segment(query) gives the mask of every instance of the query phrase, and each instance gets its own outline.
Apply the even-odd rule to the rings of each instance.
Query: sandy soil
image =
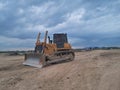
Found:
[[[46,67],[41,69],[25,66],[22,65],[24,58],[23,56],[7,56],[3,54],[0,55],[0,90],[120,90],[120,50],[94,50],[96,51],[77,52],[76,55],[75,60],[70,62],[57,64]]]

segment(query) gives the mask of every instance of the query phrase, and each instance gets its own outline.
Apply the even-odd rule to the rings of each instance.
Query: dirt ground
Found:
[[[75,55],[75,60],[70,62],[64,63],[56,64],[49,66],[45,67],[41,69],[31,67],[22,65],[23,59],[24,61],[24,56],[9,56],[2,54],[0,56],[0,90],[120,90],[120,50],[93,50],[95,51],[76,52]]]

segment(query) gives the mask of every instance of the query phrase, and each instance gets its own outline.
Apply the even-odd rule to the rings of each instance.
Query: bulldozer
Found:
[[[74,60],[75,55],[73,50],[72,49],[71,45],[68,43],[67,34],[65,33],[57,33],[53,34],[53,39],[52,41],[49,35],[48,37],[48,31],[45,32],[44,41],[42,42],[40,41],[40,37],[41,33],[38,33],[37,39],[35,44],[35,48],[33,52],[26,53],[25,55],[25,59],[23,63],[25,65],[34,66],[32,67],[42,68],[42,67],[56,63],[67,61],[71,61]]]

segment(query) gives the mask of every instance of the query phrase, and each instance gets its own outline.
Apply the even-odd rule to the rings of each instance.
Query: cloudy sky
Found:
[[[27,49],[34,48],[36,39],[38,32],[41,32],[42,34],[41,38],[43,39],[44,34],[45,30],[48,30],[50,37],[54,33],[67,33],[69,41],[72,45],[75,48],[99,46],[120,46],[120,0],[0,0],[0,50],[4,50],[23,49]]]

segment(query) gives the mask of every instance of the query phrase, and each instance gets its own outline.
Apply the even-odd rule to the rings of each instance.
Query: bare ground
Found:
[[[0,90],[120,90],[120,50],[94,50],[96,51],[79,52],[75,53],[76,55],[75,60],[70,62],[57,64],[46,67],[45,67],[41,69],[25,66],[22,65],[23,59],[24,61],[24,56],[7,56],[3,54],[0,55]]]

